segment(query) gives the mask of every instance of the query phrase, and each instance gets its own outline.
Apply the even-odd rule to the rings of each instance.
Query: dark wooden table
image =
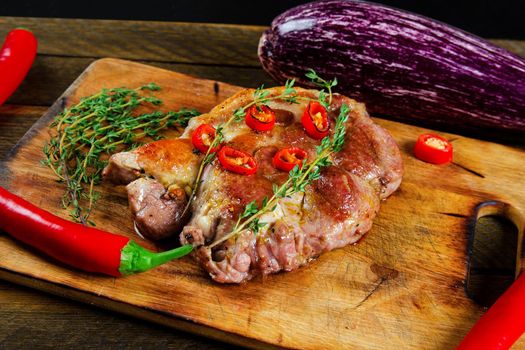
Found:
[[[4,157],[14,144],[91,62],[102,57],[115,57],[133,60],[201,77],[218,80],[249,87],[274,84],[260,66],[257,56],[257,44],[264,27],[211,24],[95,20],[51,19],[0,17],[0,38],[4,37],[10,29],[22,26],[31,29],[39,39],[38,56],[29,74],[19,89],[5,105],[0,108],[0,158]],[[35,347],[41,349],[118,347],[125,348],[230,349],[231,345],[223,344],[128,317],[5,282],[0,280],[0,349],[14,349]],[[500,45],[525,57],[525,41],[493,40]]]

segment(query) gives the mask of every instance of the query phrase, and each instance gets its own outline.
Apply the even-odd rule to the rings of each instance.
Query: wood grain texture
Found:
[[[499,296],[511,285],[515,278],[515,274],[517,243],[517,231],[514,225],[503,217],[486,216],[479,219],[475,227],[475,238],[472,243],[472,252],[468,268],[469,272],[466,285],[467,293],[473,300],[484,306],[491,306]]]
[[[228,333],[221,339],[230,340],[241,336],[272,345],[303,348],[410,349],[452,349],[484,311],[465,296],[464,287],[468,217],[479,202],[495,199],[509,203],[522,215],[525,211],[525,196],[521,163],[525,153],[513,148],[454,135],[444,135],[454,140],[457,165],[440,167],[422,163],[411,156],[412,140],[425,129],[377,119],[379,123],[392,132],[402,149],[407,173],[400,190],[384,203],[371,231],[359,244],[325,254],[316,261],[296,272],[276,275],[239,286],[216,285],[188,258],[168,264],[148,273],[117,279],[95,276],[72,270],[31,252],[5,236],[0,237],[0,266],[3,277],[42,282],[42,289],[55,288],[55,293],[116,309],[124,309],[146,319],[161,315],[161,320],[178,320],[176,328],[194,324]],[[221,83],[218,96],[213,93],[213,81],[204,81],[128,62],[104,59],[94,64],[66,94],[68,104],[105,86],[135,86],[153,79],[166,88],[162,93],[168,109],[190,106],[205,111],[239,88]],[[37,165],[42,144],[47,138],[45,126],[49,119],[47,115],[20,144],[3,167],[5,176],[0,179],[4,185],[36,204],[60,215],[68,216],[58,208],[60,190],[49,171]],[[94,217],[101,228],[129,235],[133,233],[124,194],[110,186],[102,185],[103,196]],[[143,242],[147,247],[156,248],[151,242]],[[516,348],[525,348],[523,340]]]
[[[522,57],[525,57],[525,41],[521,40],[512,40],[494,39],[489,40],[496,45],[500,46]]]
[[[0,160],[3,156],[27,131],[45,112],[48,107],[11,105],[5,105],[0,107],[0,133],[3,135],[0,138]],[[4,134],[4,131],[9,131]]]
[[[46,55],[84,57],[117,57],[126,59],[201,64],[244,66],[258,67],[257,46],[259,38],[265,27],[219,24],[199,24],[175,22],[137,21],[94,20],[86,19],[54,19],[11,17],[0,17],[0,37],[4,37],[9,30],[16,27],[26,27],[34,32],[40,43],[38,53]],[[99,40],[103,37],[104,41]]]
[[[26,349],[30,348],[45,349],[99,349],[103,348],[134,349],[197,349],[210,350],[229,349],[234,347],[190,334],[180,332],[176,334],[172,328],[153,323],[146,322],[107,310],[98,309],[86,304],[47,294],[28,288],[0,281],[0,326],[0,349]]]
[[[36,105],[49,106],[54,102],[87,66],[96,60],[95,58],[83,58],[39,55],[26,78],[19,88],[11,97],[8,102],[12,104]],[[260,68],[207,65],[197,65],[176,63],[144,61],[140,61],[154,66],[200,77],[248,87],[256,87],[263,83],[268,86],[272,84],[271,78]]]

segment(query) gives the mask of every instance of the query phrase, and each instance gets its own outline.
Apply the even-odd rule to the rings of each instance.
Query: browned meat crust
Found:
[[[329,113],[333,125],[342,103],[349,105],[351,111],[343,150],[332,157],[333,166],[323,170],[320,178],[303,192],[281,200],[274,211],[260,218],[268,224],[256,236],[248,230],[210,250],[208,245],[229,233],[246,204],[254,200],[260,202],[266,196],[272,196],[272,184],[283,184],[288,175],[275,169],[271,163],[273,156],[278,149],[292,146],[304,148],[312,159],[315,155],[315,147],[320,143],[306,135],[299,121],[307,103],[290,104],[276,100],[270,102],[270,106],[277,114],[277,125],[269,132],[255,133],[242,122],[224,131],[225,140],[232,146],[253,154],[259,165],[257,173],[251,176],[242,176],[223,170],[215,161],[205,168],[200,188],[191,206],[192,216],[180,235],[181,243],[193,243],[196,247],[194,255],[215,281],[225,283],[239,283],[250,279],[259,274],[267,274],[297,269],[324,252],[356,242],[371,228],[372,221],[379,209],[380,201],[394,192],[401,183],[403,167],[399,149],[390,134],[370,119],[363,104],[343,96],[335,95]],[[127,182],[145,174],[156,180],[139,179],[128,186],[130,202],[138,228],[152,238],[166,237],[180,229],[184,219],[177,216],[183,205],[194,181],[201,158],[193,152],[189,138],[195,128],[204,123],[215,125],[226,122],[236,109],[249,103],[253,97],[253,90],[247,89],[226,100],[208,113],[193,119],[180,139],[155,142],[131,152],[113,156],[105,172],[106,177],[116,182]],[[317,91],[297,88],[298,95],[317,99]],[[283,87],[268,89],[271,97],[283,92]]]
[[[343,102],[351,107],[344,149],[333,158],[334,166],[324,170],[320,179],[316,181],[303,193],[281,201],[274,212],[261,219],[269,224],[256,236],[247,231],[235,238],[227,241],[211,250],[205,246],[198,247],[195,256],[215,281],[225,283],[239,283],[259,274],[266,274],[297,269],[324,252],[356,242],[371,228],[372,221],[379,209],[380,200],[390,195],[400,185],[403,169],[399,149],[388,132],[374,123],[369,117],[363,105],[343,96],[336,95],[329,114],[334,121]],[[310,139],[303,130],[299,120],[306,103],[291,105],[281,102],[270,102],[272,109],[288,111],[287,125],[277,125],[271,132],[256,134],[240,125],[230,135],[229,142],[234,146],[254,154],[259,164],[257,175],[247,177],[228,172],[215,165],[209,166],[206,170],[202,186],[193,205],[193,216],[180,237],[182,243],[190,242],[197,246],[211,243],[229,232],[246,204],[253,200],[261,201],[266,196],[271,196],[273,183],[280,184],[286,180],[287,174],[277,171],[270,163],[274,153],[281,147],[298,146],[308,151],[310,157],[315,156],[315,146],[320,142]],[[246,103],[254,91],[246,90],[229,99],[207,114],[193,120],[185,134],[189,135],[194,128],[203,122],[219,123],[224,121],[233,111]],[[315,98],[316,91],[298,89],[300,95]],[[282,88],[273,88],[270,95],[280,94]]]
[[[199,166],[201,157],[193,152],[190,140],[181,138],[179,139],[168,139],[150,143],[138,148],[131,152],[123,152],[111,155],[108,166],[103,171],[104,178],[116,184],[128,184],[127,188],[129,205],[138,231],[145,237],[155,240],[167,238],[179,233],[189,216],[182,213],[187,203],[187,196],[191,192],[191,188]],[[140,178],[140,176],[147,176],[147,178]]]

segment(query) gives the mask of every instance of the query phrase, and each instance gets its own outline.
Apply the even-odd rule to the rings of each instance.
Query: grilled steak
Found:
[[[315,158],[315,148],[320,142],[307,136],[302,127],[301,118],[307,102],[292,104],[278,100],[269,101],[269,105],[277,115],[276,126],[270,132],[256,133],[242,122],[224,130],[225,141],[231,146],[252,154],[258,162],[257,173],[248,177],[223,170],[216,160],[204,169],[201,185],[191,205],[192,215],[180,234],[181,243],[190,243],[197,247],[193,254],[215,281],[225,283],[240,283],[260,274],[264,275],[281,271],[291,271],[307,263],[324,252],[356,242],[368,231],[379,208],[380,201],[396,190],[401,182],[403,170],[399,149],[390,134],[370,119],[363,104],[335,94],[328,114],[333,126],[342,102],[351,107],[343,149],[332,157],[333,165],[322,170],[320,178],[307,187],[304,193],[296,193],[292,197],[280,199],[275,210],[262,216],[259,221],[267,223],[256,236],[248,230],[210,249],[208,245],[231,232],[245,206],[255,199],[259,204],[265,196],[271,197],[273,184],[280,185],[286,181],[288,174],[278,170],[272,165],[272,159],[277,150],[286,147],[299,147],[306,150],[310,159]],[[192,183],[188,178],[194,179],[200,159],[190,148],[177,149],[177,153],[187,152],[187,156],[169,159],[177,165],[159,168],[146,166],[140,155],[146,153],[140,148],[132,153],[138,158],[134,163],[129,161],[129,154],[114,154],[105,174],[115,182],[127,182],[143,172],[162,184],[169,198],[170,185],[184,189]],[[235,111],[253,100],[253,90],[248,89],[240,92],[205,114],[193,119],[179,141],[188,140],[194,130],[203,123],[215,125],[226,122]],[[175,225],[171,225],[163,218],[166,235],[175,233],[183,219],[174,214],[168,214]],[[318,91],[296,88],[300,96],[316,99]],[[149,205],[162,205],[162,197],[157,191]],[[134,208],[142,208],[135,195],[130,194],[130,205]],[[270,97],[282,94],[283,88],[267,89]],[[176,205],[167,210],[148,210],[161,216],[175,209]],[[169,143],[144,145],[157,148],[170,147]],[[148,160],[154,164],[156,155],[150,155]],[[147,223],[142,223],[143,230],[147,231]]]
[[[191,142],[187,139],[176,139],[162,140],[148,144],[138,148],[131,152],[123,152],[111,155],[108,166],[103,171],[104,178],[116,184],[127,184],[128,199],[136,227],[143,236],[155,240],[167,238],[179,232],[187,220],[187,215],[182,215],[202,157],[193,152]],[[141,178],[146,174],[148,179]]]
[[[166,190],[162,184],[156,180],[149,178],[140,178],[127,185],[128,199],[131,211],[135,219],[135,225],[139,232],[144,236],[154,240],[158,240],[170,237],[176,232],[180,232],[184,223],[183,217],[183,212],[187,202],[186,194],[182,189],[172,186]]]

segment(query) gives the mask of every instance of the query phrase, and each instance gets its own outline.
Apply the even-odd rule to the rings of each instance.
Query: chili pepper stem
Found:
[[[159,253],[152,252],[144,248],[133,241],[129,241],[127,245],[122,249],[121,256],[121,263],[118,271],[123,275],[128,275],[149,270],[170,261],[184,256],[188,254],[193,250],[193,246],[189,244],[167,251]]]

